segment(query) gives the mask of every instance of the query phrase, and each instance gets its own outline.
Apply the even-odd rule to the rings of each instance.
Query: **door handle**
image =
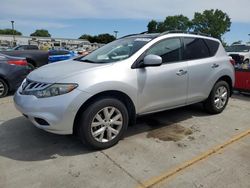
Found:
[[[187,74],[187,71],[181,70],[180,70],[176,73],[179,77],[180,76]]]
[[[212,68],[218,68],[219,66],[219,64],[214,63],[212,66]]]

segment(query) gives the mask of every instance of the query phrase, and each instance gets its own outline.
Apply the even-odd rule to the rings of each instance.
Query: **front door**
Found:
[[[162,40],[153,46],[147,51],[146,55],[152,54],[161,56],[163,61],[162,65],[158,67],[149,67],[141,68],[137,70],[138,82],[138,100],[139,108],[138,110],[139,114],[147,113],[151,112],[158,111],[169,108],[185,105],[187,98],[188,75],[187,68],[187,63],[182,60],[182,44],[180,38],[170,38]]]

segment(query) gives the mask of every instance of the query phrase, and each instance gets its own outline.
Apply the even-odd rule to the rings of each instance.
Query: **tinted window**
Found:
[[[26,47],[28,48],[26,49],[33,50],[37,50],[39,48],[37,46],[31,45]]]
[[[185,60],[189,60],[205,58],[210,56],[209,54],[209,50],[203,39],[197,38],[184,38],[184,42],[185,46],[184,55]]]
[[[15,48],[17,49],[15,50],[25,50],[26,49],[25,46],[20,46]]]
[[[158,55],[162,57],[163,63],[166,63],[180,61],[181,59],[181,51],[182,47],[181,42],[179,38],[173,38],[171,39],[167,39],[160,42],[155,45],[147,51],[147,55],[151,54]]]
[[[219,43],[216,41],[211,40],[207,39],[204,40],[208,47],[210,52],[210,55],[211,57],[215,55],[218,50],[219,46]]]

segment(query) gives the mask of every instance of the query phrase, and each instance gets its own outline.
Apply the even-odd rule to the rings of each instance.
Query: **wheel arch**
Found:
[[[134,103],[128,95],[120,91],[112,90],[108,90],[110,91],[104,91],[94,95],[82,104],[77,113],[74,120],[73,129],[73,134],[77,134],[77,130],[78,128],[79,122],[82,112],[84,112],[84,110],[97,100],[106,97],[110,97],[115,98],[119,100],[124,103],[128,111],[129,115],[129,124],[131,125],[135,124],[136,118],[136,112]]]
[[[230,76],[225,75],[225,76],[220,77],[216,82],[217,83],[219,81],[224,81],[228,83],[230,88],[230,97],[232,95],[233,91],[233,82]]]

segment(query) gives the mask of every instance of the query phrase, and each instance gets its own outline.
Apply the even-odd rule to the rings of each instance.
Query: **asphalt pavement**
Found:
[[[135,126],[130,126],[124,139],[117,145],[109,149],[101,151],[91,151],[74,136],[61,136],[48,133],[35,127],[14,108],[12,96],[0,99],[0,188],[12,188],[29,187],[33,188],[54,187],[82,187],[93,188],[100,187],[104,188],[157,187],[199,188],[208,187],[214,188],[233,187],[240,188],[250,187],[250,118],[249,114],[250,108],[250,97],[236,94],[231,99],[227,108],[221,115],[208,115],[199,104],[138,118]]]

